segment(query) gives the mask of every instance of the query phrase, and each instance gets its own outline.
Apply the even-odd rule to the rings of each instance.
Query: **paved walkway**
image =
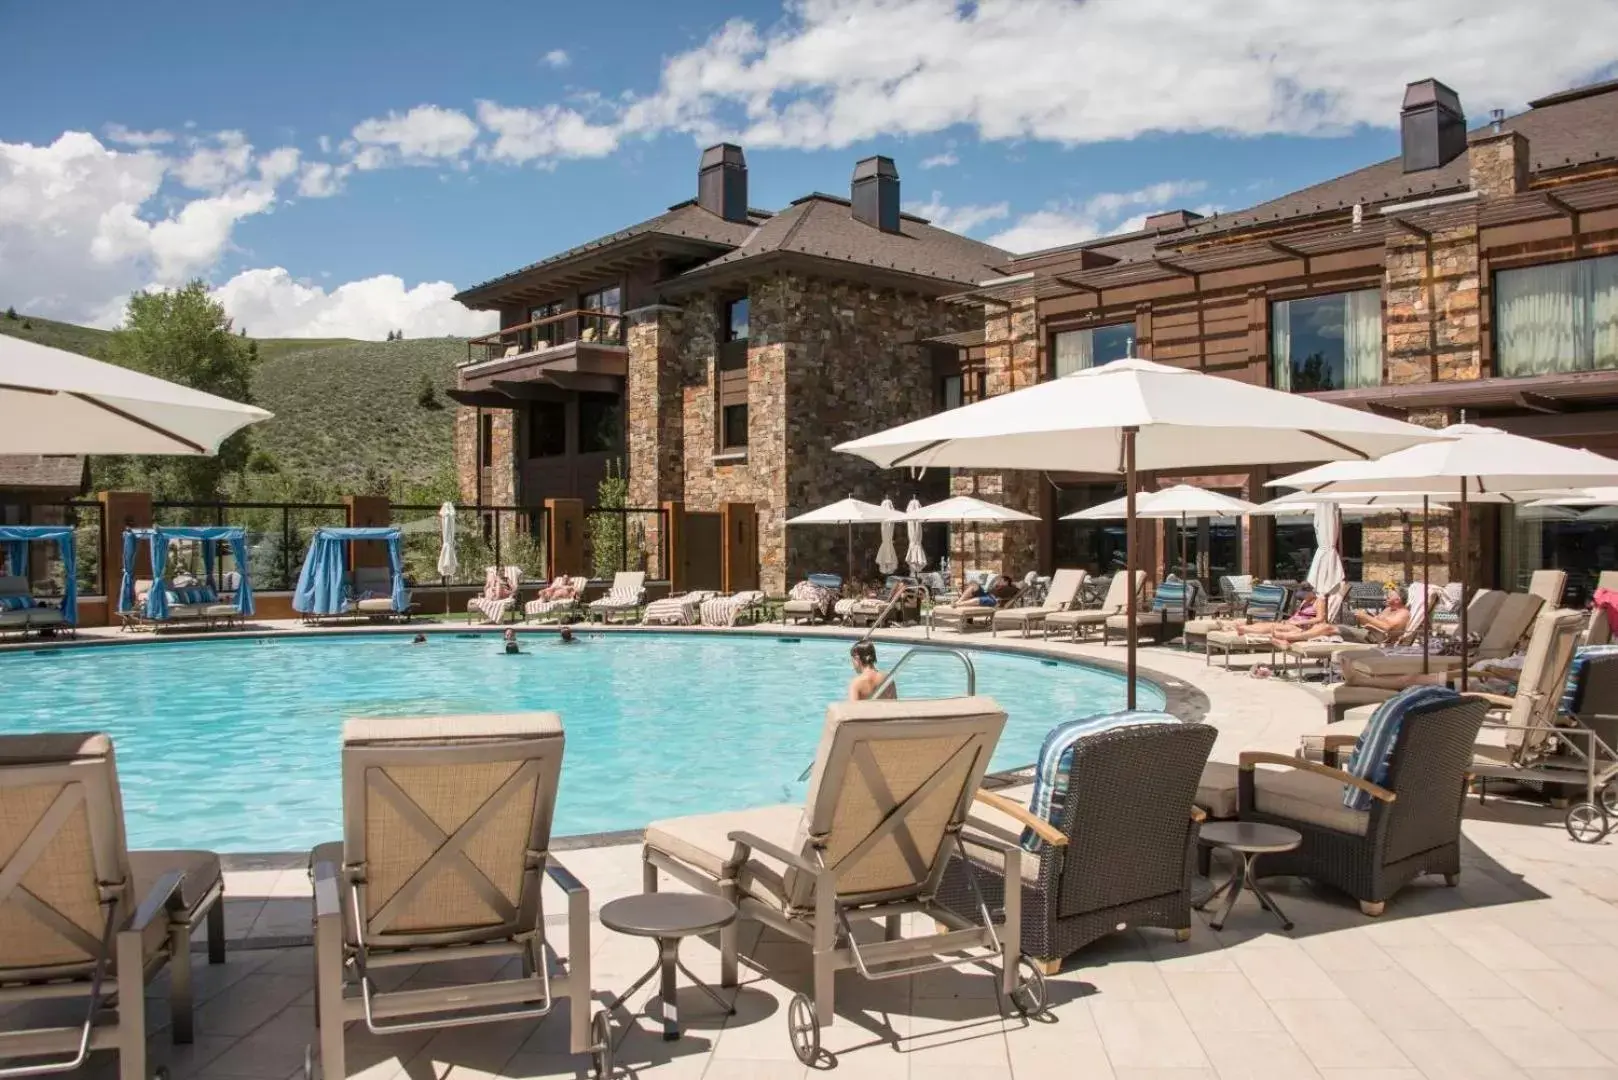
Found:
[[[850,972],[838,977],[839,1018],[823,1039],[841,1077],[1075,1077],[1087,1080],[1168,1080],[1265,1078],[1349,1080],[1618,1078],[1618,844],[1577,845],[1562,830],[1558,811],[1493,798],[1467,806],[1465,869],[1457,889],[1424,879],[1399,894],[1381,919],[1367,919],[1345,897],[1290,879],[1272,879],[1271,890],[1298,926],[1287,935],[1245,898],[1219,933],[1199,914],[1189,943],[1160,931],[1124,931],[1079,953],[1050,984],[1050,1015],[1037,1021],[1001,1017],[990,974],[948,972],[866,985]],[[175,1076],[285,1078],[300,1074],[305,1044],[313,1037],[312,957],[308,946],[261,947],[308,937],[307,883],[297,855],[229,872],[228,928],[235,946],[226,965],[198,973],[197,1043],[177,1050],[169,1045],[162,980],[152,990],[153,1051]],[[680,1012],[691,1023],[686,1039],[664,1044],[650,1021],[619,1026],[618,1075],[713,1080],[810,1076],[792,1056],[785,1030],[784,1003],[807,982],[807,950],[754,932],[733,1018],[712,1017],[696,992],[681,995]],[[587,1076],[588,1062],[566,1054],[564,1017],[537,1025],[516,1023],[383,1039],[349,1029],[351,1069],[369,1080]],[[1242,747],[1290,750],[1323,716],[1317,699],[1295,686],[1205,667],[1201,656],[1154,648],[1142,653],[1142,667],[1201,688],[1220,736],[1213,756],[1230,761]],[[638,847],[620,844],[564,851],[559,858],[592,889],[592,907],[639,890]],[[604,993],[624,987],[651,962],[651,945],[609,933],[593,925],[594,984]],[[717,954],[710,943],[691,941],[684,957],[705,978],[717,977]],[[1122,648],[1056,646],[1079,655],[1121,660]],[[113,1061],[98,1059],[93,1076],[115,1076]]]

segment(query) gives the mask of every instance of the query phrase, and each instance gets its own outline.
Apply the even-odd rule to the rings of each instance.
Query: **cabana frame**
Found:
[[[59,609],[41,607],[24,609],[28,616],[13,624],[0,624],[0,633],[15,631],[25,634],[31,631],[51,629],[76,635],[78,600],[75,527],[65,525],[26,525],[0,526],[0,546],[6,557],[9,575],[28,580],[29,544],[35,541],[54,541],[58,544],[63,565],[64,587]],[[34,612],[58,610],[61,620],[52,615],[49,623],[35,619]]]
[[[292,605],[307,623],[347,618],[367,619],[396,618],[408,621],[412,611],[411,595],[404,581],[402,549],[402,529],[396,526],[378,527],[322,527],[315,530],[298,579]],[[355,542],[383,542],[386,546],[387,558],[388,595],[385,608],[379,598],[357,599],[350,594],[350,579],[346,545]],[[355,568],[355,577],[360,572],[374,568]]]
[[[169,587],[166,578],[169,544],[173,541],[192,541],[200,544],[203,558],[203,579],[206,586],[217,591],[216,544],[228,543],[240,578],[233,603],[217,602],[199,605],[182,605],[187,611],[183,621],[199,623],[210,629],[222,621],[228,626],[254,614],[255,606],[246,547],[246,530],[238,526],[157,526],[124,530],[122,547],[123,565],[117,609],[126,629],[148,626],[175,625],[179,623],[168,596]],[[152,584],[143,603],[137,604],[134,571],[138,545],[144,542],[150,546]],[[189,610],[198,606],[204,609],[200,615]]]

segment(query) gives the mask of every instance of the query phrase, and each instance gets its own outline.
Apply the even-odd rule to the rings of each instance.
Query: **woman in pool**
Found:
[[[504,652],[508,655],[515,655],[521,652],[515,629],[508,627],[504,632],[503,636],[504,642]]]
[[[851,647],[850,653],[855,676],[850,680],[848,695],[850,701],[858,701],[870,698],[884,677],[884,673],[876,666],[876,653],[873,643],[860,642]],[[891,684],[882,690],[882,698],[897,698],[896,687]]]
[[[576,639],[574,634],[569,626],[563,625],[559,631],[559,642],[565,645],[574,643]]]

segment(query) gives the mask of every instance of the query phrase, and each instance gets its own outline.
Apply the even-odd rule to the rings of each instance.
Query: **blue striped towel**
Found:
[[[1413,708],[1443,702],[1460,700],[1460,695],[1447,687],[1424,685],[1405,689],[1379,706],[1357,740],[1352,754],[1344,768],[1349,774],[1385,786],[1391,769],[1391,757],[1404,718]],[[1370,809],[1373,801],[1372,796],[1356,787],[1344,784],[1343,805],[1350,809],[1365,811]]]
[[[1280,621],[1285,615],[1284,609],[1289,599],[1289,590],[1284,586],[1266,583],[1254,586],[1245,612],[1252,621],[1263,622],[1271,622]]]
[[[1592,661],[1603,656],[1618,655],[1618,643],[1579,647],[1572,662],[1562,696],[1558,712],[1569,717],[1575,716],[1582,710],[1586,678]]]
[[[1131,726],[1180,722],[1176,716],[1163,712],[1141,711],[1121,711],[1068,721],[1054,727],[1044,739],[1037,760],[1034,788],[1029,807],[1031,813],[1060,828],[1067,793],[1074,748],[1082,739],[1103,732]],[[1043,842],[1032,830],[1024,829],[1020,846],[1031,852],[1037,852]]]

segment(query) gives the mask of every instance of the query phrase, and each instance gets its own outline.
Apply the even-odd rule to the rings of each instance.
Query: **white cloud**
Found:
[[[108,123],[103,129],[104,137],[110,142],[141,148],[172,143],[176,137],[173,133],[162,129],[147,131],[134,130],[118,123]]]
[[[902,205],[905,211],[928,219],[934,226],[956,233],[967,234],[983,223],[1008,217],[1010,210],[1009,203],[1005,201],[989,204],[952,207],[944,203],[942,193],[935,190],[926,203],[909,202]]]
[[[197,191],[216,192],[243,179],[248,173],[254,160],[252,147],[240,131],[221,131],[209,139],[191,139],[191,154],[177,162],[173,169],[174,176],[187,187]]]
[[[403,329],[407,337],[460,336],[490,332],[499,325],[495,313],[470,311],[452,299],[457,288],[446,281],[424,282],[408,289],[398,276],[382,275],[346,283],[328,291],[319,285],[296,280],[283,268],[244,270],[218,288],[214,294],[238,325],[244,325],[254,336],[383,338],[390,330]]]
[[[1200,192],[1205,186],[1201,181],[1165,181],[1127,192],[1103,192],[1081,200],[1067,200],[1021,216],[1008,228],[988,238],[989,243],[1013,252],[1027,252],[1076,243],[1101,236],[1137,230],[1142,228],[1147,214],[1172,208],[1175,201]]]
[[[325,198],[338,194],[342,189],[343,183],[354,168],[353,164],[345,163],[335,165],[327,162],[314,161],[304,163],[299,173],[297,191],[300,196],[307,198]]]
[[[259,175],[262,180],[273,187],[278,187],[282,182],[299,173],[301,157],[301,151],[295,147],[280,147],[258,158],[256,164]]]
[[[544,64],[554,69],[561,69],[567,67],[571,61],[569,54],[564,49],[556,48],[545,53],[541,59]]]
[[[602,157],[610,153],[618,146],[619,134],[613,126],[595,124],[573,109],[556,105],[549,105],[534,109],[506,107],[491,101],[478,101],[477,116],[482,125],[496,136],[494,142],[479,151],[488,159],[522,164],[537,159],[549,162],[561,159]]]
[[[476,123],[463,112],[432,105],[420,105],[404,113],[391,112],[385,117],[364,120],[352,129],[353,143],[359,148],[353,163],[362,170],[378,168],[397,161],[407,164],[429,163],[458,158],[470,148],[479,133]]]
[[[925,170],[940,167],[951,167],[959,163],[959,157],[952,151],[947,151],[924,158],[920,163],[920,167]]]

